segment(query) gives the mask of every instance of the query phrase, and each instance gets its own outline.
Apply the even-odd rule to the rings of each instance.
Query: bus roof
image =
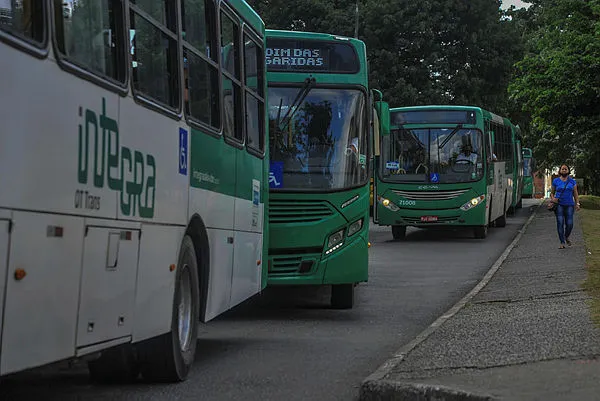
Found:
[[[261,18],[256,12],[246,1],[242,0],[227,0],[226,3],[228,3],[239,12],[239,13],[246,21],[246,22],[261,34],[264,34],[265,30],[265,26],[264,22]]]
[[[421,111],[441,109],[445,110],[464,111],[474,111],[485,118],[486,117],[498,123],[510,126],[514,126],[508,118],[500,116],[487,110],[477,106],[463,105],[424,105],[420,106],[410,106],[390,108],[390,113],[401,111]]]
[[[319,32],[297,31],[266,29],[265,32],[267,37],[292,38],[316,40],[331,41],[344,41],[352,43],[359,51],[366,50],[366,45],[362,40],[350,37]]]

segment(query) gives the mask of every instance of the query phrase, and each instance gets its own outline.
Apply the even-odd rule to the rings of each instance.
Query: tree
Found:
[[[532,143],[535,156],[541,168],[551,168],[563,162],[573,165],[578,176],[585,178],[589,191],[600,194],[600,142],[596,139],[600,133],[600,51],[600,0],[581,1],[577,0],[535,0],[527,18],[535,28],[528,35],[528,47],[526,56],[517,64],[518,74],[509,87],[510,95],[520,106],[522,111],[530,113],[532,118],[532,131],[528,138]]]
[[[461,0],[432,0],[425,2],[400,2],[393,0],[370,1],[364,15],[364,26],[362,38],[366,41],[371,63],[371,84],[382,89],[387,99],[393,106],[428,104],[471,104],[483,107],[500,114],[507,112],[507,97],[506,90],[513,65],[521,56],[521,41],[512,21],[504,17],[498,0],[475,0],[466,2]]]

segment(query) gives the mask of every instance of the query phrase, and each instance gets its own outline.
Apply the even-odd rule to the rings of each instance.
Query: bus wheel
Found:
[[[97,383],[110,383],[114,384],[119,383],[121,384],[134,382],[138,377],[140,372],[139,365],[132,348],[130,344],[115,347],[102,352],[100,358],[88,362],[88,368],[91,381]]]
[[[197,260],[194,246],[190,237],[186,235],[182,242],[175,280],[175,290],[172,314],[171,331],[161,336],[145,341],[140,348],[140,362],[142,375],[146,380],[154,382],[178,382],[186,379],[194,361],[197,343],[198,331],[199,301],[199,282]]]
[[[497,219],[496,218],[495,225],[497,227],[505,227],[506,225],[507,219],[506,221],[507,217],[506,211],[504,214]]]
[[[522,199],[520,199],[516,206],[517,209],[521,209],[522,207]]]
[[[332,285],[331,296],[331,306],[335,309],[349,309],[353,308],[354,300],[354,284],[340,284],[338,285]]]
[[[406,226],[405,226],[396,225],[392,226],[392,233],[393,237],[395,240],[404,239],[406,235]]]
[[[487,236],[488,230],[488,226],[486,225],[482,225],[484,226],[480,226],[474,227],[474,234],[475,238],[480,239],[485,239]]]

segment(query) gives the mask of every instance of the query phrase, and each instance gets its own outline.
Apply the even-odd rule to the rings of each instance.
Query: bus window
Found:
[[[242,128],[240,124],[241,110],[241,91],[239,79],[239,50],[238,43],[239,29],[237,23],[232,20],[228,15],[221,11],[221,51],[223,67],[223,87],[224,109],[224,121],[223,132],[227,137],[234,138],[238,141],[243,142],[243,137]]]
[[[13,35],[35,42],[39,45],[43,45],[45,36],[44,2],[37,0],[25,0],[21,1],[7,0],[2,0],[0,3],[0,30],[5,31]]]
[[[220,114],[218,76],[218,65],[215,59],[216,55],[216,33],[214,21],[214,3],[210,0],[198,3],[184,0],[182,6],[184,73],[184,89],[185,111],[191,118],[212,126],[218,129],[221,121]]]
[[[130,5],[130,24],[134,34],[132,42],[133,76],[133,86],[140,93],[171,108],[178,108],[180,99],[178,64],[177,25],[175,16],[176,2],[161,0],[131,0]],[[146,14],[153,17],[152,21],[146,18]],[[138,13],[138,9],[144,13]]]
[[[120,82],[125,82],[125,63],[120,61],[124,59],[123,50],[125,46],[122,40],[123,24],[121,2],[112,0],[101,0],[92,2],[80,2],[72,4],[68,8],[60,7],[61,1],[55,2],[56,30],[57,44],[60,51],[66,59],[89,71],[101,76]]]
[[[263,84],[263,80],[256,75],[258,70],[262,75],[263,67],[263,52],[261,47],[253,40],[246,33],[244,36],[244,63],[246,94],[246,129],[248,145],[262,153],[265,145],[264,120],[262,117],[264,110],[264,102],[263,95],[264,91]]]

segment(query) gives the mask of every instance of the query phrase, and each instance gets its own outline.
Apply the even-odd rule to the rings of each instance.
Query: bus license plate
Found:
[[[424,222],[437,222],[438,220],[438,216],[421,216],[421,221]]]

